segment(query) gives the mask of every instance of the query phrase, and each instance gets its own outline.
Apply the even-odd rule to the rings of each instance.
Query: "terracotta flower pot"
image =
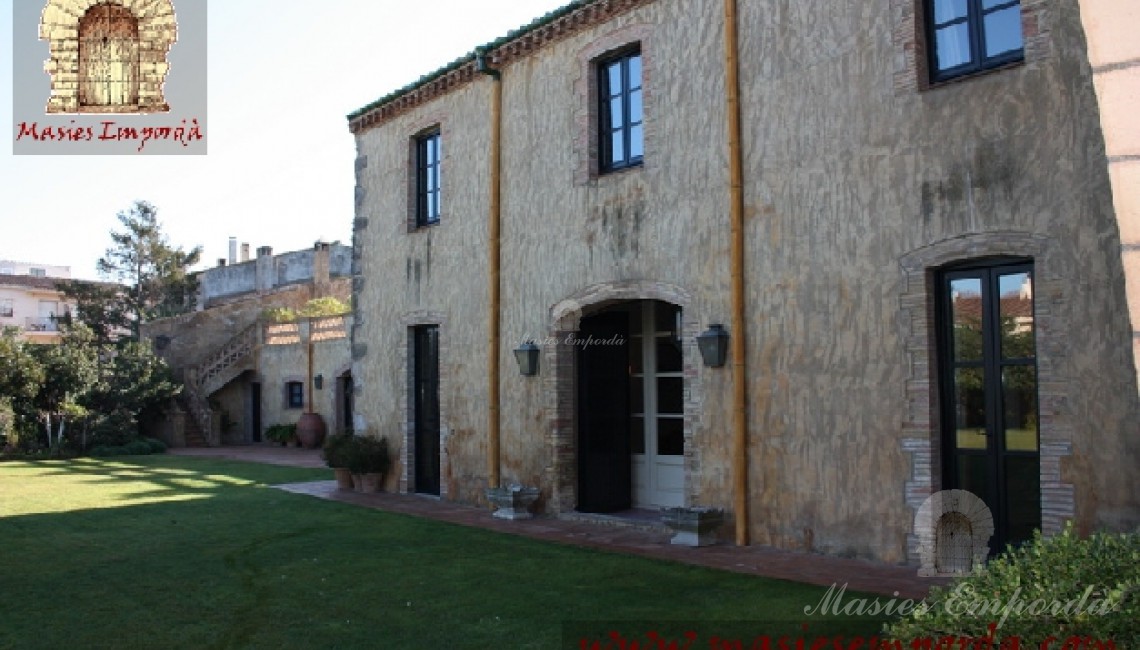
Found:
[[[374,493],[382,491],[382,487],[384,475],[379,473],[367,473],[363,474],[357,474],[353,475],[356,491],[363,493]]]
[[[304,413],[300,417],[296,425],[296,434],[301,446],[308,449],[312,449],[320,447],[323,443],[327,430],[324,420],[318,413]]]
[[[339,490],[345,490],[349,491],[353,489],[354,485],[353,475],[351,473],[347,468],[334,468],[334,472]]]

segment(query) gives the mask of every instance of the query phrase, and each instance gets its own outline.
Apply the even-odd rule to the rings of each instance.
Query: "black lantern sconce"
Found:
[[[517,361],[521,375],[526,376],[535,376],[538,372],[540,348],[532,341],[528,340],[513,351]]]
[[[165,335],[159,335],[155,337],[154,342],[155,349],[160,352],[164,351],[168,348],[172,341],[172,337]]]
[[[695,337],[705,366],[710,367],[720,367],[724,365],[726,360],[729,335],[721,324],[711,324],[708,329]]]
[[[316,391],[317,390],[321,390],[323,387],[323,374],[318,374],[313,378]]]

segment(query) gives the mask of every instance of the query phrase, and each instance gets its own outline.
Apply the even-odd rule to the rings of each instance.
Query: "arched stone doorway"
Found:
[[[552,510],[556,512],[613,512],[635,507],[652,508],[669,505],[687,505],[693,501],[693,476],[699,475],[699,457],[692,443],[694,416],[699,407],[699,359],[694,340],[698,325],[688,308],[692,303],[688,292],[671,284],[632,281],[593,286],[555,305],[551,311],[552,323],[543,365],[551,369],[555,380],[548,393],[548,442]]]
[[[79,22],[79,102],[81,109],[110,110],[138,106],[139,42],[138,19],[124,7],[108,3],[101,3],[90,8]]]
[[[166,57],[177,36],[176,16],[170,0],[49,0],[43,11],[40,26],[40,39],[50,41],[50,56],[43,68],[51,77],[51,94],[46,109],[47,113],[147,113],[168,111],[163,85],[169,68]]]

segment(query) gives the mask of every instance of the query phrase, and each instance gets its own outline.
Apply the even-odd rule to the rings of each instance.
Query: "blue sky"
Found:
[[[156,205],[170,243],[187,248],[202,244],[207,265],[227,255],[228,237],[281,252],[308,247],[319,238],[351,242],[354,142],[344,115],[563,4],[568,0],[335,0],[210,0],[208,7],[208,155],[199,156],[15,156],[10,153],[16,129],[12,109],[13,2],[43,4],[45,0],[0,0],[0,120],[10,132],[0,145],[0,259],[70,266],[74,277],[96,279],[95,263],[110,243],[109,232],[118,225],[114,216],[140,198]],[[174,0],[176,11],[179,5],[202,0]]]

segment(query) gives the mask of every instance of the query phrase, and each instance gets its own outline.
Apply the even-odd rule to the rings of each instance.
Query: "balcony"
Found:
[[[59,321],[66,317],[30,317],[25,319],[25,332],[59,332]]]

